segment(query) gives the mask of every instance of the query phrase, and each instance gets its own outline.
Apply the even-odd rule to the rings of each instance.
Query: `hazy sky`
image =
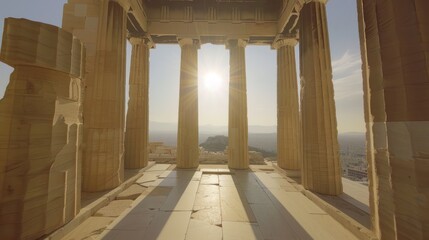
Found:
[[[364,128],[361,67],[358,32],[357,25],[356,0],[330,0],[327,5],[330,40],[338,124],[339,133],[355,131],[364,132]],[[228,101],[229,55],[228,50],[222,45],[215,45],[205,44],[199,51],[199,125],[227,125],[228,119]],[[249,45],[246,49],[246,64],[248,99],[248,115],[249,125],[276,125],[276,76],[277,72],[276,51],[267,46],[253,46]],[[167,122],[177,122],[178,109],[180,57],[180,47],[176,45],[157,45],[155,49],[151,50],[150,63],[150,121]],[[0,1],[0,29],[3,29],[4,18],[9,17],[24,18],[60,26],[62,17],[62,9],[66,0],[12,0],[14,1]],[[0,97],[3,96],[12,68],[0,62]],[[211,79],[219,81],[217,90],[213,90],[214,86],[206,83],[206,75],[213,73],[219,77],[211,75]],[[127,54],[130,59],[130,48],[128,44]],[[298,46],[296,50],[297,61],[299,61]]]

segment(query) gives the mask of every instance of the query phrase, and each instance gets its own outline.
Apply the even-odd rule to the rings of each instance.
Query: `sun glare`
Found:
[[[222,80],[220,76],[217,73],[211,72],[207,74],[206,74],[204,78],[204,82],[205,88],[209,91],[214,92],[220,89],[220,88],[222,84]]]

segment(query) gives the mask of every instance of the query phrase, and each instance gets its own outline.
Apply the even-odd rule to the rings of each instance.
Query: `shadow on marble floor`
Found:
[[[169,233],[165,231],[167,224],[170,227],[183,228],[184,220],[190,218],[193,206],[193,201],[186,201],[186,195],[193,196],[187,192],[192,184],[192,188],[198,187],[198,182],[193,176],[199,171],[195,170],[176,170],[170,171],[168,175],[158,179],[140,183],[148,187],[147,194],[143,194],[140,198],[136,199],[135,204],[126,214],[125,216],[107,227],[107,232],[102,239],[154,239],[165,238]],[[186,229],[183,235],[186,235]]]

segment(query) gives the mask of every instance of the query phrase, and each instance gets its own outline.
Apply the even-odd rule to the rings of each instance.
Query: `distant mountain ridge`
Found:
[[[200,146],[204,148],[205,150],[213,152],[223,152],[226,148],[228,145],[228,137],[221,135],[216,135],[218,136],[214,136],[208,137],[206,141],[200,144]],[[276,153],[271,151],[266,151],[257,147],[249,146],[249,150],[252,151],[260,152],[265,157],[271,157],[276,156]]]
[[[149,137],[149,141],[153,142],[157,141],[162,142],[169,146],[176,146],[177,142],[177,125],[169,123],[161,123],[151,122]],[[250,146],[253,146],[265,151],[270,152],[277,152],[277,136],[276,132],[266,133],[252,133],[249,129],[248,140]],[[348,133],[343,133],[339,134],[338,138],[340,146],[340,149],[365,149],[366,138],[365,137],[365,133],[353,132]],[[227,129],[220,131],[213,130],[218,128],[214,126],[211,131],[205,131],[200,129],[199,136],[199,142],[200,144],[206,141],[210,137],[221,135],[228,136]],[[155,123],[157,125],[152,125]]]
[[[159,122],[154,121],[150,121],[149,126],[150,131],[153,132],[168,132],[172,131],[177,132],[177,123]],[[206,125],[200,125],[199,128],[199,132],[202,133],[223,134],[227,134],[228,130],[228,126],[224,126],[212,125],[208,124]],[[277,126],[273,125],[273,126],[251,125],[249,125],[248,130],[249,128],[249,133],[275,133],[277,130]]]

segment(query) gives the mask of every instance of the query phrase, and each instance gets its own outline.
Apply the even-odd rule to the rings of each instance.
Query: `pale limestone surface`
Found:
[[[12,74],[4,97],[0,102],[0,234],[5,239],[35,239],[50,232],[74,218],[80,209],[80,180],[82,132],[82,98],[81,83],[83,75],[84,51],[82,44],[69,33],[54,26],[22,19],[6,18],[0,60],[15,68]]]
[[[180,86],[179,97],[179,113],[177,139],[177,167],[182,168],[194,168],[198,167],[199,163],[198,159],[199,155],[198,134],[198,57],[199,41],[192,39],[187,38],[179,40],[181,48]]]
[[[263,240],[264,238],[259,229],[258,225],[250,223],[244,222],[223,222],[223,239],[226,240]]]
[[[248,130],[247,107],[246,69],[245,64],[245,50],[246,42],[241,39],[233,39],[229,41],[227,46],[230,53],[230,71],[229,94],[228,134],[228,167],[235,169],[247,169],[249,165],[248,150]]]
[[[429,2],[422,0],[400,1],[378,1],[358,0],[358,6],[359,22],[363,69],[365,120],[367,125],[367,151],[370,201],[370,205],[373,227],[376,234],[380,239],[429,239],[429,150],[429,114],[427,110],[429,89],[429,71],[428,48],[429,33],[428,29],[429,19],[426,11],[429,7]]]
[[[116,198],[118,200],[134,200],[139,196],[145,191],[148,189],[138,184],[134,184],[132,185],[124,191],[119,194],[118,195]]]
[[[301,169],[301,136],[299,112],[298,93],[296,68],[295,59],[295,46],[297,43],[296,36],[282,37],[272,45],[277,49],[277,162],[278,166],[284,169],[295,170]]]
[[[298,191],[286,191],[282,187],[287,185],[292,186],[287,180],[273,170],[270,166],[264,167],[273,171],[266,172],[259,170],[230,172],[227,176],[222,169],[203,169],[201,178],[193,178],[189,170],[167,170],[159,176],[171,176],[159,178],[158,186],[152,186],[134,201],[131,208],[127,209],[122,215],[109,225],[100,236],[103,239],[217,239],[350,239],[357,239],[325,212]],[[227,186],[218,185],[216,181],[207,183],[205,176],[216,176],[224,182],[228,182]],[[175,186],[163,187],[163,181],[170,181],[175,180]],[[182,171],[187,177],[179,177]],[[188,204],[192,207],[188,208]]]
[[[244,43],[272,45],[279,35],[300,28],[302,126],[296,127],[296,115],[290,114],[292,118],[289,137],[293,138],[297,129],[303,129],[303,183],[306,188],[320,193],[336,195],[341,193],[341,185],[331,67],[326,22],[325,0],[303,1],[279,1],[264,5],[251,0],[237,1],[232,8],[217,2],[216,8],[209,4],[201,8],[195,8],[196,1],[170,4],[158,1],[148,1],[143,5],[136,0],[99,1],[87,0],[69,0],[64,9],[63,27],[78,37],[87,48],[86,56],[79,41],[67,33],[54,27],[22,20],[21,31],[4,31],[7,39],[13,33],[20,37],[3,41],[1,60],[16,68],[4,98],[0,103],[0,129],[0,228],[4,238],[36,238],[49,232],[73,218],[80,208],[81,180],[84,191],[98,191],[114,188],[121,183],[123,176],[124,130],[125,34],[143,31],[159,42],[176,42],[184,36],[206,42],[229,45],[231,70],[229,118],[229,164],[230,168],[245,169],[249,168],[247,146],[247,111],[244,54]],[[428,104],[428,18],[426,12],[429,2],[425,0],[395,1],[358,0],[358,9],[362,52],[370,189],[370,210],[376,235],[382,239],[426,239],[429,235],[428,157],[429,115],[425,110]],[[223,238],[237,238],[237,230],[242,230],[244,238],[287,239],[352,239],[352,236],[278,174],[262,172],[230,171],[211,171],[209,176],[174,171],[164,172],[169,167],[159,166],[147,172],[137,184],[146,189],[125,212],[109,229],[109,237],[122,239],[131,237],[144,238],[196,238],[202,235],[198,228],[213,232],[213,238],[219,237],[220,227]],[[187,168],[196,165],[194,155],[198,140],[198,111],[191,111],[190,120],[179,120],[181,144],[181,153],[192,153],[178,162]],[[96,236],[112,218],[100,219],[96,232],[87,231],[90,238]],[[195,98],[190,101],[181,95],[181,104],[197,110]],[[85,131],[82,142],[82,117],[79,109],[84,97]],[[281,70],[286,70],[285,58],[278,60]],[[195,75],[196,57],[192,57],[191,72]],[[85,146],[83,156],[80,152],[80,145]],[[294,92],[289,102],[293,106]],[[181,63],[189,63],[188,57]],[[86,89],[85,98],[81,89]]]
[[[82,190],[87,191],[101,191],[111,189],[119,185],[123,180],[124,128],[125,118],[125,55],[127,14],[121,5],[113,1],[70,0],[64,5],[63,22],[63,28],[72,33],[84,42],[87,49],[86,59],[85,100],[83,108],[83,113],[85,121],[83,142],[86,146],[83,151],[82,170]]]
[[[72,232],[64,237],[63,239],[72,240],[91,239],[99,239],[99,235],[103,232],[107,225],[111,223],[114,219],[113,217],[90,217],[81,224]]]
[[[149,53],[151,45],[149,39],[132,37],[130,41],[132,45],[132,50],[129,85],[129,98],[127,115],[126,119],[125,144],[125,157],[124,164],[125,168],[138,169],[147,166],[149,154],[148,146],[149,124]]]
[[[255,216],[253,214],[250,207],[247,203],[242,201],[243,196],[244,194],[239,189],[234,186],[230,186],[226,187],[220,187],[220,194],[222,210],[222,221],[235,222],[256,222]]]
[[[164,36],[173,35],[181,33],[184,36],[210,36],[205,41],[216,44],[223,43],[225,37],[232,36],[238,36],[249,39],[252,36],[274,36],[283,30],[278,29],[281,24],[278,24],[279,20],[279,13],[283,6],[283,1],[272,1],[264,5],[259,2],[252,0],[228,1],[221,0],[206,2],[202,5],[197,1],[174,1],[174,4],[161,4],[157,1],[148,1],[145,8],[148,13],[148,31],[155,35]],[[287,21],[291,10],[283,11],[281,22]],[[262,39],[252,39],[254,43],[265,43],[269,41]],[[166,38],[158,40],[161,42],[170,40]],[[234,4],[229,3],[234,2]]]
[[[332,72],[325,3],[317,2],[311,2],[304,5],[300,14],[300,56],[301,90],[302,132],[303,151],[302,176],[303,186],[307,189],[320,193],[330,195],[338,195],[342,193],[341,170],[339,158],[339,151],[335,104],[332,77]]]
[[[192,219],[189,222],[185,240],[199,240],[203,239],[208,240],[221,240],[222,238],[222,228],[218,226],[201,221]]]
[[[125,210],[130,207],[130,206],[133,201],[134,200],[115,200],[111,202],[106,206],[97,211],[94,215],[94,216],[111,217],[117,217]]]

